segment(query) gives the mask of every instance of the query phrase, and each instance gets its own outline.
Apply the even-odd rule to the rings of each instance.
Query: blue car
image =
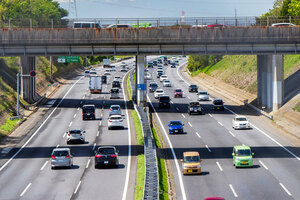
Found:
[[[169,128],[169,134],[175,134],[179,133],[183,134],[184,133],[183,129],[184,123],[183,125],[181,121],[172,121],[168,124]]]

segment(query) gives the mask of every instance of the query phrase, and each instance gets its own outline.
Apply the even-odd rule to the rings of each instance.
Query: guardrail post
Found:
[[[53,30],[54,26],[53,19],[51,19],[51,27]]]
[[[32,27],[32,19],[30,19],[30,30]]]
[[[289,16],[289,23],[291,23],[292,19],[291,21],[291,16]]]
[[[10,22],[11,24],[11,19],[9,19],[9,30],[11,27]]]
[[[267,26],[269,26],[269,17],[267,17]]]

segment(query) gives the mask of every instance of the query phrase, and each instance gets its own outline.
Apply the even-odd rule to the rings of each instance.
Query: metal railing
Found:
[[[184,17],[162,18],[81,18],[51,19],[42,19],[44,18],[36,19],[14,19],[0,20],[0,28],[73,28],[74,22],[87,22],[99,24],[103,29],[110,25],[117,25],[126,24],[132,27],[137,27],[135,28],[144,27],[183,27],[202,26],[214,24],[221,24],[227,26],[270,26],[274,23],[292,23],[300,26],[300,16],[278,17],[271,17],[273,16],[265,17],[246,16],[244,17]]]

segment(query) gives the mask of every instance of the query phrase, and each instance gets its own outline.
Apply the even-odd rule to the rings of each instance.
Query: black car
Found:
[[[149,88],[149,92],[152,93],[158,88],[158,87],[157,83],[150,83]]]
[[[171,68],[176,68],[176,64],[174,62],[172,63],[171,64]]]
[[[224,103],[222,99],[215,99],[213,102],[213,109],[216,110],[224,110]]]
[[[88,119],[92,119],[95,120],[95,109],[96,111],[95,105],[83,105],[82,108],[82,119],[84,120]]]
[[[157,66],[158,62],[157,61],[153,61],[153,66]]]
[[[112,88],[121,88],[121,85],[119,81],[113,81],[112,84]]]
[[[95,152],[95,168],[106,167],[112,166],[117,168],[119,164],[119,158],[118,153],[119,151],[113,146],[101,146],[103,147],[99,147]]]
[[[189,88],[189,92],[198,92],[198,86],[196,85],[190,85]]]
[[[204,114],[203,109],[200,104],[199,102],[190,102],[188,106],[188,114],[191,115],[193,113],[200,114]]]
[[[170,108],[171,104],[170,106],[170,97],[166,95],[162,96],[159,96],[159,108],[166,108],[164,107],[169,108]]]
[[[108,76],[105,75],[101,76],[101,80],[103,84],[106,84],[107,82],[107,77]]]

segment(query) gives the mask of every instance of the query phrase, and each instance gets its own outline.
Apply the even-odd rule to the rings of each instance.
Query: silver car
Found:
[[[87,132],[80,130],[68,130],[70,131],[66,132],[67,136],[67,144],[69,144],[75,142],[79,142],[84,144],[85,142],[85,133]]]
[[[121,109],[120,105],[111,105],[110,108],[109,112],[109,116],[114,115],[121,115]]]
[[[198,94],[198,101],[209,101],[209,94],[205,91],[199,91]]]
[[[108,130],[110,130],[114,128],[119,128],[124,129],[123,120],[124,118],[120,115],[111,115],[108,120]]]
[[[73,165],[73,159],[70,150],[70,148],[54,148],[51,155],[51,169],[55,169],[57,167],[67,167],[71,168]]]

